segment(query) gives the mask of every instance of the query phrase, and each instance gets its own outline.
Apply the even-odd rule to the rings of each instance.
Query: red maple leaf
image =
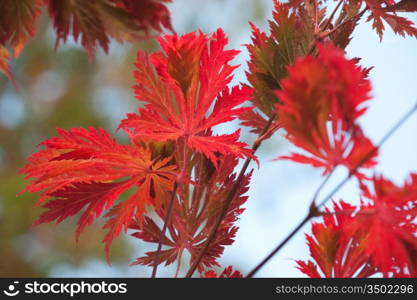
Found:
[[[219,124],[231,121],[241,114],[251,109],[250,107],[237,107],[251,97],[252,91],[248,86],[227,88],[232,78],[232,72],[236,67],[228,64],[236,55],[239,51],[231,50],[223,50],[228,41],[223,31],[219,29],[210,37],[200,33],[190,33],[183,36],[169,35],[159,39],[163,51],[149,55],[139,51],[137,58],[135,76],[137,84],[134,88],[138,100],[145,102],[145,107],[140,109],[138,114],[128,114],[127,118],[121,122],[121,126],[132,138],[140,140],[144,139],[160,141],[176,140],[183,139],[188,147],[202,153],[217,165],[217,154],[232,154],[238,157],[251,156],[251,151],[245,148],[246,144],[238,141],[239,131],[233,133],[216,136],[212,134],[212,128]]]
[[[405,10],[413,11],[417,11],[415,1],[401,1],[397,2],[390,0],[365,0],[366,5],[370,9],[371,13],[366,21],[372,21],[372,26],[377,32],[381,40],[382,40],[383,35],[385,28],[383,21],[387,23],[396,34],[403,36],[407,35],[417,37],[417,29],[412,21],[404,17],[398,16],[395,12]],[[409,4],[406,2],[415,2]]]
[[[282,158],[313,165],[315,167],[323,167],[325,175],[338,165],[344,165],[352,172],[360,163],[362,168],[368,168],[374,166],[376,153],[371,157],[367,158],[374,149],[372,142],[363,134],[356,121],[366,110],[365,103],[369,99],[370,83],[365,77],[367,70],[358,67],[355,60],[349,60],[345,58],[343,52],[330,44],[318,44],[318,57],[308,56],[298,59],[288,70],[289,76],[281,82],[282,90],[275,92],[282,103],[277,104],[277,112],[280,123],[287,132],[287,139],[300,148],[308,152],[311,156],[296,153]],[[357,175],[361,178],[362,174]]]
[[[144,0],[140,1],[132,0],[113,0],[117,6],[123,8],[128,14],[132,16],[132,20],[142,31],[148,32],[151,28],[161,32],[165,28],[173,31],[170,18],[170,13],[165,4],[171,2],[171,0]]]
[[[218,275],[215,271],[211,270],[204,272],[201,276],[201,278],[241,278],[243,277],[242,273],[237,270],[233,270],[233,268],[232,266],[228,266],[219,274]]]
[[[47,140],[40,144],[47,148],[34,154],[29,159],[29,163],[19,172],[26,174],[26,179],[33,178],[33,182],[26,187],[24,191],[37,192],[42,191],[37,206],[47,201],[43,207],[48,209],[39,218],[35,224],[39,224],[54,221],[59,222],[85,209],[78,221],[76,232],[77,239],[85,227],[90,224],[106,210],[114,205],[115,201],[127,190],[134,187],[137,191],[110,211],[107,215],[110,219],[104,227],[110,229],[104,240],[107,253],[113,239],[117,237],[122,230],[127,228],[134,216],[139,224],[143,218],[146,205],[161,206],[167,195],[172,189],[173,182],[176,177],[174,172],[177,166],[170,164],[171,156],[160,160],[154,159],[149,149],[134,145],[120,145],[103,130],[76,128],[67,131],[58,128],[59,136]]]
[[[353,215],[356,208],[345,202],[341,201],[338,203],[333,203],[333,212],[326,208],[322,222],[316,222],[312,224],[312,235],[306,234],[307,242],[312,260],[306,261],[296,260],[298,269],[309,277],[314,278],[326,277],[327,278],[337,278],[368,277],[376,272],[376,269],[370,264],[368,255],[363,252],[365,242],[364,237],[359,234],[349,235],[344,234],[345,227],[349,225],[354,219]]]
[[[362,186],[365,199],[362,203],[351,225],[345,227],[345,231],[346,235],[359,234],[363,235],[366,241],[365,245],[364,252],[371,257],[373,265],[377,267],[386,277],[396,273],[414,277],[417,276],[414,259],[412,253],[416,251],[417,247],[417,174],[411,174],[410,179],[402,186],[398,186],[381,176],[374,176],[372,183],[372,190]]]
[[[151,28],[162,32],[162,27],[172,30],[169,12],[164,3],[171,0],[143,0],[139,1],[125,0],[91,0],[87,1],[79,0],[46,0],[50,16],[53,21],[55,30],[57,34],[56,48],[61,41],[65,43],[71,33],[76,41],[80,38],[82,46],[86,49],[91,59],[97,46],[99,46],[107,53],[108,47],[110,36],[119,41],[131,40],[141,38],[141,32],[147,34]]]

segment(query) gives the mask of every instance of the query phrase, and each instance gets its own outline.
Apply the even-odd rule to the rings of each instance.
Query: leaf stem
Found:
[[[344,1],[345,0],[340,0],[332,12],[324,25],[322,31],[326,30],[331,23],[337,11],[341,5]]]
[[[318,206],[316,205],[317,199],[321,191],[329,180],[332,175],[334,171],[337,166],[334,166],[319,186],[315,192],[312,198],[310,205],[310,211],[317,211]]]
[[[154,264],[151,277],[154,278],[156,277],[157,270],[160,260],[160,254],[162,247],[163,241],[165,237],[167,228],[172,214],[177,191],[178,187],[178,181],[175,181],[173,189],[167,210],[162,231],[159,239],[158,246],[156,252]]]
[[[159,239],[157,248],[155,256],[154,266],[152,271],[151,278],[155,278],[160,260],[160,253],[162,249],[163,240],[164,240],[169,223],[172,215],[178,188],[180,184],[187,169],[187,162],[188,158],[187,147],[187,141],[184,141],[183,145],[183,164],[182,168],[175,181],[174,184],[170,200],[169,201],[167,210],[162,231]]]
[[[357,172],[359,168],[371,158],[378,150],[404,123],[407,120],[414,114],[417,109],[417,102],[403,117],[399,119],[396,123],[382,138],[379,142],[350,172],[324,199],[317,205],[317,209],[321,207],[335,195],[339,191],[342,186],[347,183],[352,176]],[[309,220],[315,216],[311,209],[309,212],[302,220],[274,250],[266,257],[251,271],[250,271],[246,277],[249,278],[253,277],[258,271],[290,241],[293,237]]]
[[[227,213],[227,211],[235,197],[249,165],[253,157],[248,157],[245,161],[235,182],[226,199],[223,204],[219,217],[214,225],[211,230],[203,246],[198,255],[190,267],[188,271],[185,276],[187,278],[191,277],[197,268],[208,248],[215,237],[218,229]],[[269,119],[267,123],[263,129],[261,133],[255,141],[252,147],[253,154],[255,153],[265,139],[269,136],[272,125],[275,119],[276,115],[274,113]]]
[[[320,38],[322,39],[330,35],[348,23],[356,19],[358,19],[368,10],[368,6],[365,7],[365,8],[355,15],[349,18],[332,29],[321,33]]]

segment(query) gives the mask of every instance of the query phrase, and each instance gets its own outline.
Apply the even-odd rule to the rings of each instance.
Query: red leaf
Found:
[[[76,42],[80,38],[82,46],[86,49],[91,59],[98,45],[107,53],[110,36],[121,42],[127,40],[138,39],[143,31],[147,35],[148,31],[152,28],[160,32],[163,27],[173,30],[170,23],[170,18],[168,10],[163,3],[170,0],[143,0],[139,1],[125,0],[91,0],[87,1],[79,0],[47,0],[50,16],[53,20],[55,30],[57,34],[56,48],[61,41],[65,43],[71,33]]]
[[[80,212],[85,207],[87,207],[79,219],[76,234],[77,241],[79,237],[85,227],[86,226],[92,224],[93,220],[101,216],[102,211],[108,209],[119,196],[124,191],[134,184],[134,181],[122,181],[124,182],[108,183],[99,183],[99,182],[75,184],[64,189],[58,190],[51,194],[51,197],[57,198],[46,203],[43,207],[48,209],[48,211],[44,212],[35,223],[35,225],[56,221],[56,223],[60,223],[67,218]]]
[[[253,90],[246,86],[229,88],[227,86],[231,80],[234,67],[228,64],[236,55],[238,51],[230,50],[224,50],[227,40],[222,30],[220,29],[210,37],[202,34],[191,33],[183,36],[171,35],[159,39],[163,52],[158,52],[149,56],[139,51],[137,59],[135,75],[137,82],[135,89],[137,99],[146,103],[145,107],[140,109],[138,114],[129,114],[120,127],[127,131],[130,136],[140,140],[144,139],[162,141],[184,139],[189,147],[204,154],[216,165],[217,163],[216,155],[230,153],[239,157],[251,156],[251,151],[244,148],[245,144],[237,141],[239,136],[239,131],[229,135],[213,136],[211,129],[216,125],[231,121],[241,114],[251,109],[250,107],[237,107],[250,98]]]
[[[232,266],[228,266],[219,274],[217,275],[215,271],[211,270],[207,271],[200,276],[203,278],[241,278],[244,276],[239,271],[235,270],[234,271]]]
[[[312,235],[306,235],[306,237],[313,261],[303,262],[305,261],[296,261],[298,269],[309,277],[316,278],[321,277],[334,278],[368,277],[376,272],[375,268],[369,264],[369,257],[363,252],[365,242],[364,235],[359,234],[345,235],[343,230],[355,220],[353,216],[356,207],[342,201],[338,204],[334,203],[334,209],[331,213],[327,208],[324,214],[323,223],[312,223]]]
[[[368,188],[363,188],[364,197],[368,200],[361,203],[360,210],[356,213],[353,224],[345,228],[346,235],[360,234],[365,236],[366,242],[364,252],[371,257],[373,263],[385,276],[389,276],[398,272],[413,277],[417,276],[415,267],[415,263],[410,255],[410,249],[417,250],[417,227],[416,223],[417,217],[417,174],[411,174],[410,180],[402,186],[397,186],[390,181],[380,176],[373,178],[372,192]]]
[[[323,167],[326,174],[337,165],[345,165],[351,172],[365,159],[374,148],[370,140],[364,136],[356,121],[366,110],[364,103],[369,99],[370,85],[369,81],[365,79],[366,71],[357,66],[354,61],[346,59],[341,51],[329,44],[318,45],[319,57],[308,56],[297,60],[295,64],[288,68],[289,76],[281,82],[282,90],[276,92],[281,101],[277,106],[278,119],[287,133],[287,138],[295,145],[308,152],[311,156],[296,154],[284,157],[298,162],[311,164],[315,167]],[[368,168],[374,165],[376,153],[360,168]],[[359,178],[363,177],[360,173]]]
[[[113,0],[116,4],[116,6],[122,8],[131,16],[132,20],[137,26],[137,27],[146,32],[147,32],[152,28],[158,31],[162,31],[164,27],[173,31],[170,18],[170,13],[165,4],[171,2],[171,0],[143,0],[139,1],[135,0]]]
[[[417,37],[417,29],[412,21],[403,17],[398,16],[395,12],[405,10],[416,11],[416,6],[415,1],[401,1],[395,4],[395,2],[390,0],[365,0],[365,1],[371,12],[371,14],[366,21],[373,21],[372,26],[377,32],[382,41],[383,34],[385,27],[383,21],[387,22],[388,24],[395,33],[403,36],[407,35]],[[414,4],[409,4],[406,2],[414,2]]]
[[[167,198],[176,177],[174,172],[177,166],[170,164],[170,157],[159,160],[153,159],[150,150],[136,145],[120,145],[103,130],[75,128],[67,131],[58,128],[59,137],[55,137],[45,141],[41,145],[46,146],[46,150],[41,150],[30,157],[29,162],[19,173],[25,173],[27,179],[34,178],[33,182],[24,189],[31,192],[43,191],[37,205],[49,201],[43,206],[49,210],[41,215],[36,224],[55,221],[58,223],[67,218],[76,214],[85,208],[84,212],[79,219],[76,234],[77,239],[85,226],[90,225],[94,219],[99,217],[103,211],[111,207],[116,199],[129,188],[136,187],[136,191],[126,200],[120,203],[105,216],[111,218],[104,227],[110,229],[105,239],[107,253],[113,239],[117,237],[122,230],[127,228],[134,215],[139,225],[146,211],[145,206],[149,204],[159,208]]]

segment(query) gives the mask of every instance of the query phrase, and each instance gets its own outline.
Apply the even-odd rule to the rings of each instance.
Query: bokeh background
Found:
[[[78,244],[74,240],[74,218],[57,225],[49,224],[33,227],[32,223],[43,209],[33,207],[37,195],[24,194],[16,196],[25,185],[24,177],[16,173],[24,164],[26,157],[35,151],[38,143],[54,134],[57,127],[66,128],[86,126],[103,127],[113,133],[126,112],[135,111],[139,105],[130,88],[134,83],[132,73],[135,54],[138,49],[153,51],[158,47],[154,40],[132,44],[112,43],[108,56],[99,51],[95,60],[90,64],[83,49],[71,40],[54,52],[55,35],[45,12],[37,25],[37,34],[11,66],[17,82],[18,90],[1,74],[0,83],[0,277],[33,277],[38,276],[61,277],[134,277],[149,276],[151,270],[146,267],[127,267],[135,258],[154,247],[122,234],[111,250],[111,266],[105,262],[101,241],[103,234],[100,221],[85,230]],[[246,209],[238,223],[240,227],[235,244],[228,247],[220,261],[224,267],[231,264],[246,273],[268,254],[305,215],[310,199],[321,180],[321,173],[307,166],[272,159],[292,150],[283,137],[283,133],[279,132],[264,144],[258,153],[262,166],[255,169]],[[347,50],[348,57],[361,57],[362,66],[375,66],[370,75],[373,86],[373,98],[368,113],[360,120],[365,132],[376,142],[417,100],[417,39],[396,37],[389,28],[381,44],[370,23],[363,23],[355,30],[354,38]],[[169,5],[175,30],[181,34],[199,29],[208,33],[222,27],[230,38],[230,47],[243,51],[234,62],[241,65],[232,83],[246,82],[244,73],[248,54],[243,45],[250,42],[250,29],[247,21],[252,21],[262,29],[267,31],[267,22],[272,12],[272,0],[175,0]],[[417,172],[417,116],[413,116],[381,150],[377,170],[400,184],[410,172]],[[262,277],[294,277],[303,276],[295,267],[294,259],[308,259],[308,251],[302,233],[310,231],[308,225],[256,275]],[[334,198],[354,202],[358,200],[358,190],[355,183],[348,183]],[[345,175],[344,170],[338,170],[323,192],[322,197]],[[218,132],[229,132],[239,127],[236,122],[217,128]],[[160,270],[160,276],[172,276],[173,270],[169,267]],[[242,138],[250,144],[254,136],[245,131]],[[416,15],[409,15],[410,19],[417,21]],[[124,137],[117,133],[118,138],[123,141]]]

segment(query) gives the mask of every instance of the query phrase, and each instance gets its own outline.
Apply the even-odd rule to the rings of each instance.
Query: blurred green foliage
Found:
[[[115,129],[110,119],[111,105],[117,106],[117,101],[123,102],[123,107],[133,110],[138,104],[130,92],[130,87],[133,83],[132,75],[134,56],[137,47],[125,47],[113,45],[119,53],[115,56],[98,53],[93,63],[88,63],[84,50],[74,43],[60,47],[58,51],[54,51],[54,40],[49,21],[45,16],[38,22],[37,35],[27,46],[20,57],[14,61],[13,70],[18,86],[17,91],[3,75],[0,79],[0,258],[0,277],[25,276],[47,276],[52,267],[61,263],[77,265],[89,258],[105,259],[101,240],[103,233],[99,222],[86,230],[78,244],[75,243],[74,232],[75,217],[58,226],[45,225],[34,227],[30,226],[41,212],[42,208],[32,208],[38,196],[26,193],[16,196],[25,187],[25,179],[16,173],[25,163],[27,156],[39,149],[36,145],[46,138],[55,135],[55,129],[88,126],[103,127],[114,133]],[[119,239],[112,249],[112,261],[128,261],[129,246],[123,239]],[[110,99],[111,103],[104,104],[109,99],[96,99],[106,94],[96,92],[102,88],[129,91],[124,94],[126,99]],[[150,42],[139,45],[152,51],[156,42]],[[107,114],[99,110],[103,105],[107,106]],[[119,113],[115,118],[121,118],[123,114]]]
[[[57,226],[50,224],[33,227],[32,224],[42,211],[40,207],[34,208],[38,195],[27,193],[17,196],[27,183],[18,171],[25,163],[28,156],[41,148],[35,146],[45,139],[55,135],[57,127],[64,128],[93,126],[102,127],[114,133],[120,120],[126,112],[136,110],[140,103],[134,99],[131,87],[134,83],[132,74],[136,53],[139,48],[151,51],[156,49],[158,43],[154,40],[122,45],[111,42],[109,54],[98,51],[93,62],[89,63],[85,52],[78,44],[71,40],[54,51],[55,36],[45,12],[37,23],[37,34],[24,49],[20,57],[12,62],[12,70],[18,86],[17,91],[4,75],[0,77],[0,277],[30,277],[49,276],[57,266],[63,265],[76,267],[92,260],[104,261],[104,253],[101,241],[104,235],[101,226],[100,220],[85,230],[79,242],[75,243],[74,229],[77,218],[72,218]],[[204,13],[194,15],[193,11],[199,11],[199,5],[210,6],[208,2],[179,0],[177,10],[185,3],[191,11],[183,15],[173,13],[173,21],[182,24],[182,28],[174,28],[180,33],[198,29],[211,30],[224,25],[209,24],[199,21]],[[226,32],[242,33],[242,27],[249,34],[248,20],[265,19],[265,1],[246,0],[241,2],[246,3],[245,17],[236,16],[236,22],[230,22],[230,28],[225,28]],[[119,262],[126,266],[136,256],[130,243],[122,236],[112,245],[111,256],[112,264]],[[210,3],[219,7],[230,0],[217,0]],[[123,139],[123,134],[117,133],[118,139]]]

